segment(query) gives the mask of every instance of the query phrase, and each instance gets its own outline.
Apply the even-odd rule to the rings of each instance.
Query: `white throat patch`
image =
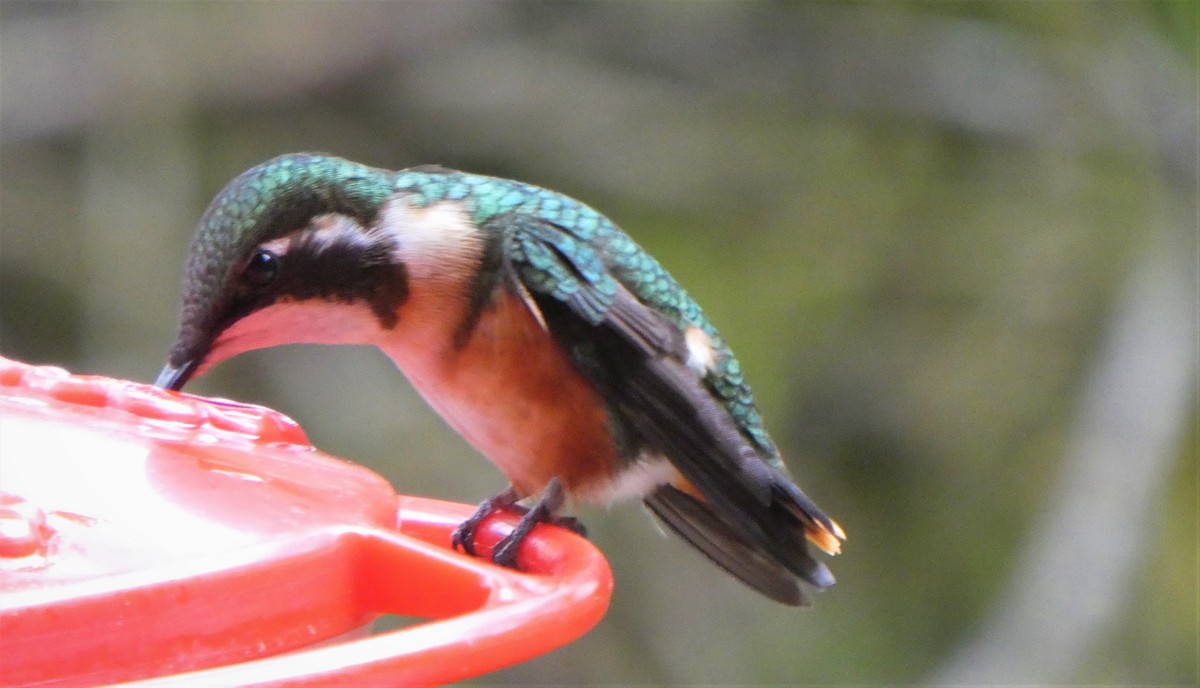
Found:
[[[402,195],[388,200],[382,207],[377,225],[379,229],[389,234],[395,242],[397,258],[403,263],[410,279],[419,282],[447,282],[459,285],[474,277],[482,260],[483,242],[479,232],[462,203],[451,201],[440,202],[424,207],[415,207]]]

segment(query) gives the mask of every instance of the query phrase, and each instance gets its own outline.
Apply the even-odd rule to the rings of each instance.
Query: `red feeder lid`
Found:
[[[0,685],[79,686],[139,680],[143,686],[342,685],[435,685],[458,681],[534,657],[578,638],[603,617],[611,591],[611,574],[601,554],[586,541],[562,529],[539,526],[521,549],[522,574],[449,550],[450,532],[473,511],[470,506],[397,495],[383,477],[315,450],[295,422],[267,409],[176,394],[126,381],[79,375],[0,359]],[[433,619],[389,633],[366,636],[368,622],[385,613]],[[513,527],[511,518],[488,520],[478,538],[485,552]]]

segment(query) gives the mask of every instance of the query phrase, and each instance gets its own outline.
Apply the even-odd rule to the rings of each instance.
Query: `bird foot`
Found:
[[[476,535],[479,527],[486,518],[497,510],[510,510],[525,513],[526,509],[517,504],[519,497],[511,486],[502,492],[480,503],[475,512],[455,528],[451,536],[452,548],[463,552],[471,556],[477,556],[475,549]]]
[[[476,555],[475,540],[478,528],[484,519],[493,512],[500,509],[522,512],[522,517],[514,529],[496,544],[492,552],[492,561],[501,566],[518,570],[517,559],[521,544],[538,523],[547,523],[568,529],[586,538],[586,529],[576,518],[556,516],[554,512],[561,507],[564,500],[561,484],[557,478],[551,480],[535,504],[527,509],[517,504],[518,497],[511,487],[498,495],[480,504],[476,512],[456,528],[452,536],[452,546],[472,556]]]

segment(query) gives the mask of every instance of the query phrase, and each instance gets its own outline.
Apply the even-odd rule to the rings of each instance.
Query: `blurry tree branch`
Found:
[[[1147,543],[1150,522],[1195,404],[1196,360],[1195,247],[1178,232],[1164,232],[1134,269],[1084,397],[1051,503],[1034,527],[1021,560],[978,638],[964,646],[928,680],[931,685],[1052,684],[1068,679],[1097,636],[1124,610]]]
[[[1148,243],[1130,273],[1080,405],[1050,504],[1035,524],[1015,571],[975,640],[964,644],[929,679],[930,685],[1053,684],[1070,680],[1097,639],[1124,613],[1150,538],[1149,531],[1170,470],[1196,411],[1198,335],[1197,215],[1198,95],[1195,75],[1147,35],[1104,52],[1122,54],[1120,70],[1097,54],[1088,85],[1120,132],[1132,141],[1142,141],[1158,158],[1173,194],[1158,205],[1157,226],[1147,227]]]
[[[350,79],[397,55],[405,55],[467,30],[489,17],[490,9],[453,2],[435,11],[410,3],[313,3],[284,6],[271,4],[225,5],[218,3],[115,3],[80,7],[79,11],[48,11],[34,4],[23,9],[19,3],[6,3],[0,29],[0,58],[4,63],[2,90],[22,97],[0,99],[0,113],[6,142],[17,142],[150,115],[208,107],[234,107],[278,101]]]
[[[529,160],[529,164],[587,173],[589,182],[626,194],[643,193],[652,178],[655,201],[702,202],[709,194],[690,181],[703,169],[712,169],[707,185],[724,183],[719,171],[730,155],[751,156],[765,164],[760,147],[721,145],[737,133],[720,114],[724,102],[771,93],[776,111],[827,111],[919,119],[981,135],[1073,151],[1112,148],[1114,143],[1151,143],[1176,179],[1191,180],[1190,109],[1179,110],[1177,95],[1188,70],[1153,36],[1112,32],[1113,43],[1101,49],[1065,45],[1048,55],[1040,38],[984,21],[901,12],[885,6],[793,5],[782,22],[777,13],[729,2],[698,6],[686,14],[658,5],[534,7],[520,3],[317,3],[232,7],[219,4],[116,4],[87,7],[85,12],[17,14],[0,23],[5,91],[24,94],[22,99],[0,98],[4,139],[11,142],[158,111],[204,106],[251,106],[368,76],[382,66],[398,67],[403,88],[378,88],[406,101],[392,106],[434,120],[455,120],[457,144]],[[613,137],[582,167],[575,164],[575,151],[617,122],[629,135]],[[686,118],[675,117],[670,109],[691,101],[701,110]],[[583,31],[596,24],[622,23],[622,31]],[[624,69],[631,62],[644,68],[635,75]],[[203,40],[222,35],[221,46]],[[1156,126],[1144,130],[1147,112]]]

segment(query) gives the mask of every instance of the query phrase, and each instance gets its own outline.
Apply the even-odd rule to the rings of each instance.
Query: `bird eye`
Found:
[[[243,271],[243,279],[250,285],[254,287],[261,287],[265,286],[274,280],[278,273],[279,265],[278,257],[272,252],[265,250],[259,250],[252,255]]]

